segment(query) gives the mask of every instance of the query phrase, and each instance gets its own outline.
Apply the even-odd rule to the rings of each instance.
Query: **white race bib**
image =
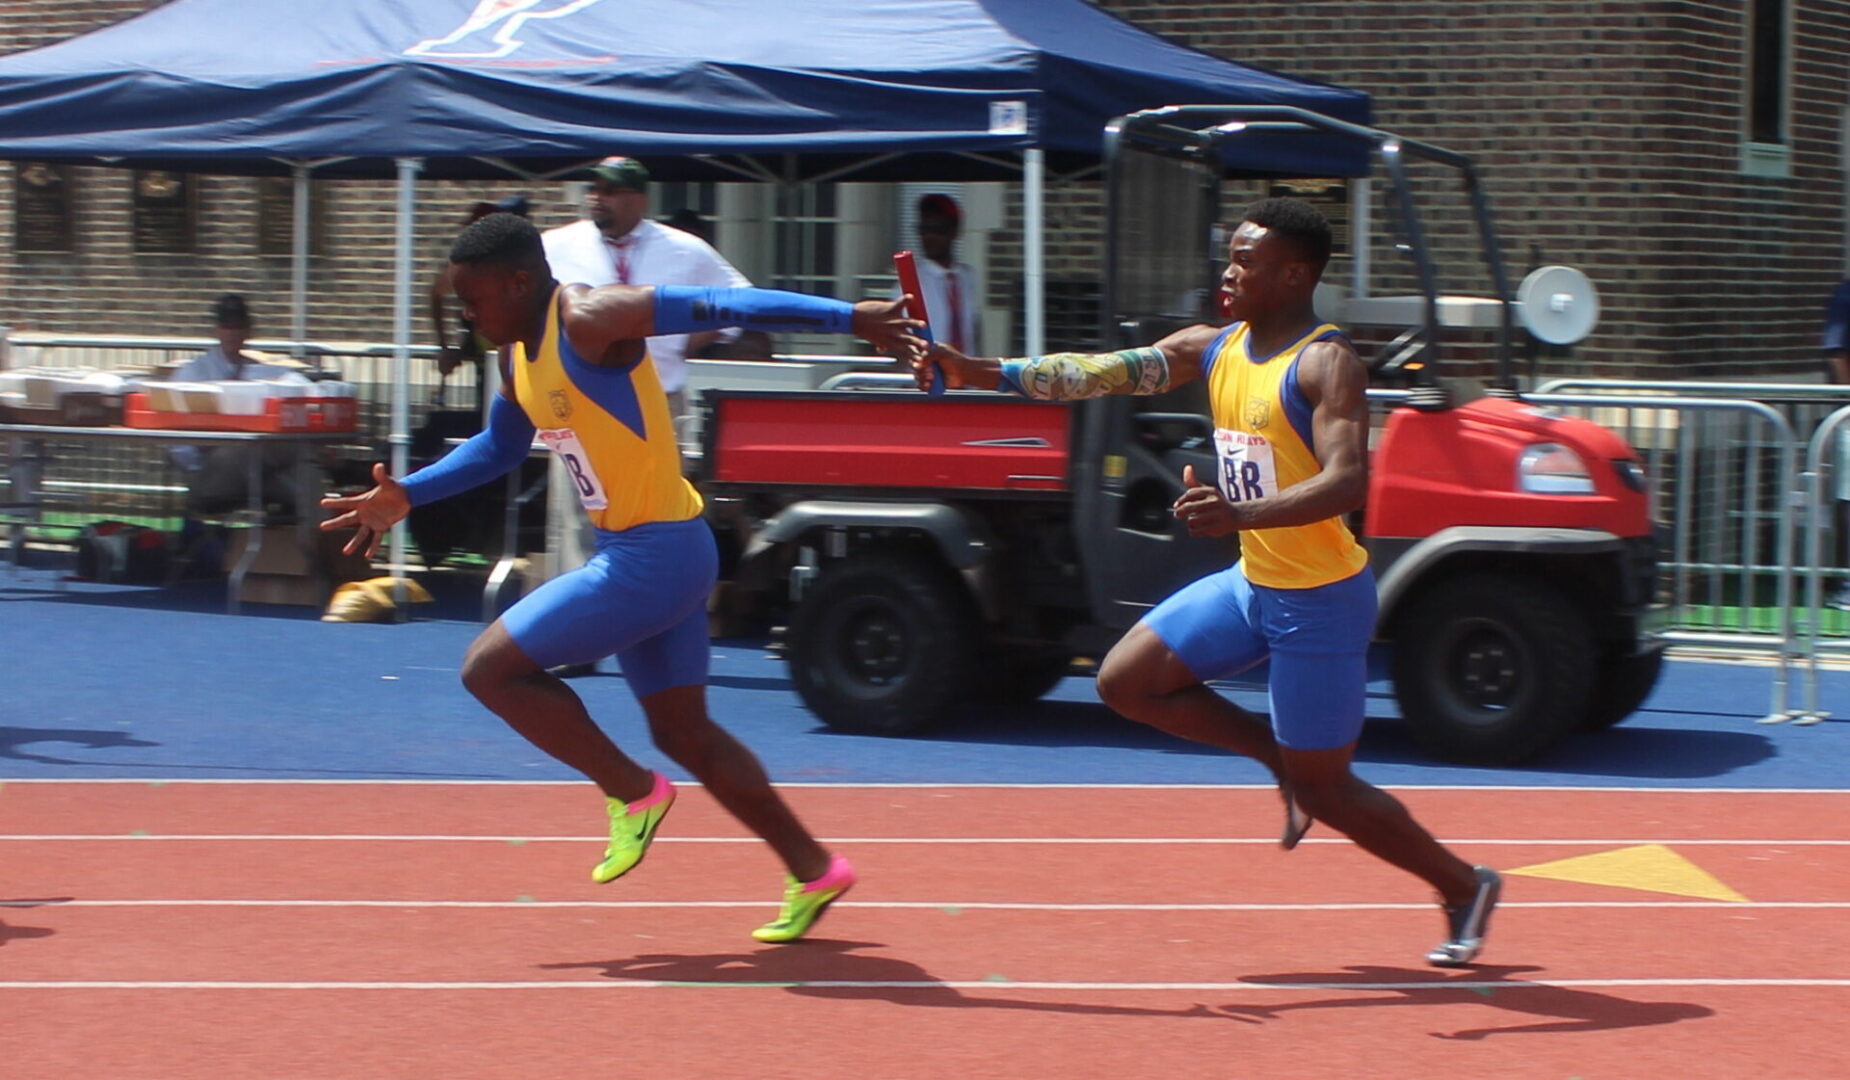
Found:
[[[590,512],[607,509],[608,503],[604,487],[593,469],[581,443],[572,429],[545,429],[538,432],[538,439],[558,456],[574,486],[583,507]]]
[[[1230,502],[1238,503],[1275,495],[1279,492],[1272,446],[1263,436],[1225,429],[1216,429],[1214,437],[1219,465],[1218,488]]]

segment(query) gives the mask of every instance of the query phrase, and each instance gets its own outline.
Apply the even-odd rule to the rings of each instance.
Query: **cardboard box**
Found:
[[[157,411],[201,413],[216,413],[220,412],[221,388],[219,384],[208,382],[151,382],[144,385],[149,407]]]
[[[332,585],[311,576],[300,576],[281,574],[249,573],[243,581],[238,597],[239,603],[254,603],[317,607],[324,607],[332,596]]]
[[[240,602],[285,604],[322,607],[327,604],[337,583],[369,578],[373,573],[369,559],[343,554],[340,549],[349,536],[342,534],[314,532],[314,550],[306,552],[299,546],[299,530],[292,526],[264,526],[260,549],[245,578],[239,596]],[[224,569],[229,574],[245,553],[255,529],[235,529],[226,546]]]
[[[124,379],[117,375],[82,370],[29,369],[0,373],[0,422],[73,426],[109,426],[122,423]]]

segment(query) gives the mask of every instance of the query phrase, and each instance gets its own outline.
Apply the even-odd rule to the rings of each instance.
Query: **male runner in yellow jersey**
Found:
[[[1099,355],[1062,354],[1019,360],[973,359],[941,347],[912,362],[922,387],[933,363],[941,366],[949,385],[1002,389],[1034,398],[1068,400],[1110,394],[1156,394],[1199,377],[1207,382],[1215,426],[1216,476],[1204,484],[1188,465],[1174,511],[1197,537],[1239,533],[1243,558],[1232,567],[1189,584],[1149,612],[1106,656],[1097,678],[1101,698],[1123,715],[1166,731],[1253,757],[1273,771],[1287,800],[1283,846],[1292,848],[1315,818],[1344,833],[1371,853],[1432,883],[1447,911],[1448,939],[1427,955],[1435,966],[1461,966],[1476,957],[1501,886],[1495,870],[1468,865],[1436,842],[1396,799],[1352,774],[1351,762],[1364,717],[1367,650],[1376,612],[1376,592],[1365,554],[1342,520],[1363,503],[1367,488],[1367,372],[1342,331],[1316,317],[1311,296],[1332,249],[1328,223],[1314,207],[1299,200],[1269,199],[1251,206],[1231,240],[1220,292],[1232,325],[1188,327],[1146,348]],[[1254,666],[1270,656],[1270,725],[1204,685]]]
[[[879,347],[909,354],[920,349],[898,301],[857,304],[770,290],[561,285],[552,278],[537,229],[524,217],[497,212],[463,229],[451,250],[452,284],[476,330],[502,349],[503,380],[484,432],[400,483],[375,464],[375,487],[360,495],[322,500],[335,514],[322,529],[358,528],[345,550],[374,553],[383,533],[415,507],[501,477],[525,459],[536,436],[562,459],[598,535],[598,552],[582,568],[551,580],[516,604],[473,642],[463,663],[462,680],[471,693],[536,746],[591,778],[606,794],[611,840],[593,880],[609,882],[638,864],[675,797],[672,783],[626,756],[594,723],[577,694],[546,669],[617,655],[658,747],[697,778],[720,803],[773,847],[789,871],[779,919],[753,932],[761,942],[794,942],[856,879],[848,859],[824,851],[783,802],[753,754],[710,719],[704,702],[709,652],[705,605],[716,576],[716,549],[699,494],[684,477],[667,401],[645,349],[646,336],[740,326],[750,329],[855,332]]]

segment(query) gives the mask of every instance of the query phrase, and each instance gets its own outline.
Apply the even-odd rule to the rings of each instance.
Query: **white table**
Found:
[[[16,424],[0,424],[0,436],[8,439],[8,468],[13,504],[27,507],[32,514],[42,505],[43,472],[57,462],[46,450],[47,444],[122,441],[159,445],[283,445],[294,450],[295,466],[306,482],[307,451],[312,445],[353,440],[355,432],[270,433]],[[263,527],[262,454],[250,454],[246,479],[247,507],[239,516],[255,529],[229,579],[228,612],[235,614],[239,611],[242,583],[261,550]],[[297,484],[301,494],[296,516],[299,542],[305,552],[313,552],[318,507],[312,503],[311,483]]]

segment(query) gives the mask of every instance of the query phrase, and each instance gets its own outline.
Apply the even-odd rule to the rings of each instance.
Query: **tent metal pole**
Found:
[[[292,308],[291,335],[294,341],[292,352],[299,361],[302,357],[307,336],[307,288],[310,216],[310,166],[304,162],[296,162],[292,168],[294,181],[293,196],[292,281]],[[318,353],[316,367],[321,366]]]
[[[1372,226],[1372,193],[1369,179],[1363,176],[1351,184],[1350,197],[1352,298],[1357,299],[1370,297],[1371,256],[1370,241]]]
[[[409,426],[409,372],[411,321],[412,261],[415,205],[415,185],[421,169],[421,158],[403,157],[396,159],[398,177],[393,318],[393,384],[390,438],[392,476],[403,479],[408,468]],[[407,527],[402,519],[392,527],[390,574],[399,581],[394,585],[396,620],[404,621],[409,607],[402,582],[406,561]]]
[[[1044,287],[1044,152],[1038,148],[1030,148],[1024,153],[1024,210],[1025,242],[1024,293],[1026,354],[1030,356],[1041,355],[1045,350]]]

